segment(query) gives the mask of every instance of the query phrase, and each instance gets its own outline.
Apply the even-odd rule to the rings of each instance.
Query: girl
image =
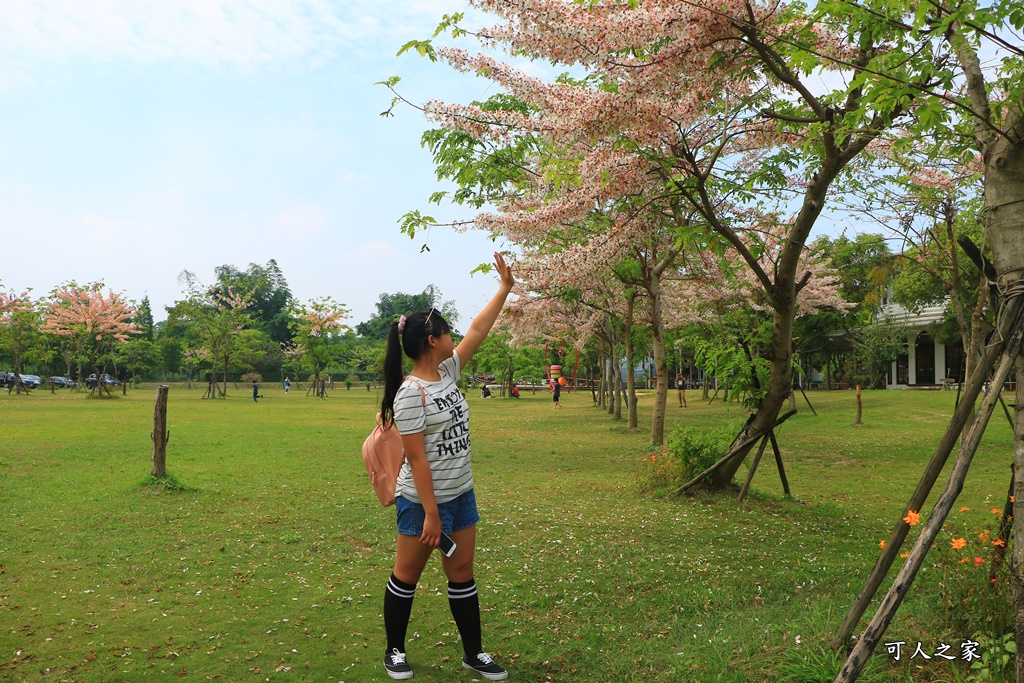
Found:
[[[453,554],[440,560],[448,580],[449,605],[463,641],[465,656],[461,665],[491,680],[505,680],[509,674],[483,651],[479,604],[473,569],[477,515],[471,468],[468,405],[457,385],[463,367],[468,363],[492,327],[514,284],[512,269],[497,251],[493,256],[501,281],[497,294],[477,316],[457,348],[453,344],[448,324],[436,309],[404,316],[390,326],[384,366],[385,386],[381,412],[384,423],[393,423],[401,434],[406,458],[396,483],[397,551],[393,574],[388,581],[384,598],[384,616],[387,644],[383,665],[392,679],[411,679],[414,673],[406,661],[405,640],[416,585],[433,549],[439,545],[442,530],[457,544]],[[403,380],[401,350],[415,362],[412,373]]]

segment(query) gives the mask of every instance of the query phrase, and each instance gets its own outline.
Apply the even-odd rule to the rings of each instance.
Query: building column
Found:
[[[934,342],[935,352],[935,379],[936,383],[941,384],[943,379],[948,377],[946,366],[946,361],[945,344],[941,343],[936,339]]]
[[[914,385],[917,383],[916,370],[916,346],[917,336],[915,331],[908,339],[908,385]]]

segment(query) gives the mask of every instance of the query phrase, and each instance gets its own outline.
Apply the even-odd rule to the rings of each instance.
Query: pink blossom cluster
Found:
[[[333,331],[341,329],[344,325],[341,321],[348,317],[348,309],[328,298],[311,301],[297,313],[300,325],[308,335],[316,337],[329,334]]]
[[[7,291],[0,289],[0,325],[8,325],[12,324],[14,315],[18,313],[34,311],[35,306],[29,297],[28,290],[18,294],[13,290]]]
[[[81,333],[100,341],[107,337],[120,341],[127,341],[129,334],[137,333],[137,328],[131,320],[136,313],[121,293],[116,293],[111,290],[105,296],[102,291],[102,286],[97,284],[87,287],[71,286],[57,292],[47,309],[46,319],[40,331],[62,336],[74,336]]]

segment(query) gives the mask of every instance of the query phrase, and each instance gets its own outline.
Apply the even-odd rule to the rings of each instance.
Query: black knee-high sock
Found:
[[[448,582],[448,593],[450,609],[459,630],[463,642],[466,658],[472,658],[482,651],[482,640],[479,601],[475,580],[462,583]]]
[[[387,653],[395,649],[401,652],[405,652],[405,640],[415,592],[416,584],[408,584],[398,579],[392,574],[386,587],[384,599],[384,618],[387,640]]]

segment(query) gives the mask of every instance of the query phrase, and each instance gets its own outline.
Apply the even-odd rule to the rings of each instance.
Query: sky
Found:
[[[429,38],[444,14],[467,10],[463,0],[90,0],[0,0],[0,217],[0,287],[41,297],[65,281],[98,282],[137,301],[148,295],[157,321],[184,292],[178,276],[186,269],[211,284],[216,266],[229,264],[241,269],[275,259],[299,302],[327,295],[349,307],[351,325],[370,318],[381,293],[417,293],[432,284],[457,305],[463,330],[496,290],[494,275],[469,275],[499,247],[480,233],[437,228],[413,241],[399,233],[399,216],[415,208],[442,221],[471,218],[473,210],[429,205],[428,196],[439,189],[428,153],[418,143],[428,123],[414,108],[399,106],[391,119],[378,115],[390,105],[391,92],[376,83],[397,74],[401,93],[415,103],[433,98],[466,103],[493,95],[493,85],[413,54],[395,55],[407,40]],[[551,75],[543,65],[517,63],[536,75]],[[494,20],[469,13],[468,26]]]
[[[187,269],[209,284],[218,265],[246,266],[276,258],[297,300],[328,296],[350,307],[352,325],[371,317],[381,292],[419,292],[432,283],[457,303],[465,326],[497,289],[495,276],[468,274],[498,247],[477,231],[458,234],[439,227],[413,241],[399,232],[398,218],[414,208],[441,219],[471,217],[472,210],[438,208],[426,201],[438,189],[429,155],[418,142],[428,123],[412,108],[398,108],[391,119],[378,116],[390,104],[391,92],[375,83],[398,74],[402,93],[414,102],[434,97],[462,101],[483,97],[489,84],[412,54],[395,57],[406,40],[429,38],[443,14],[466,9],[460,0],[175,0],[160,3],[131,0],[0,0],[4,16],[0,31],[0,286],[42,296],[64,281],[101,282],[137,301],[148,295],[156,318],[183,293],[178,274]]]

